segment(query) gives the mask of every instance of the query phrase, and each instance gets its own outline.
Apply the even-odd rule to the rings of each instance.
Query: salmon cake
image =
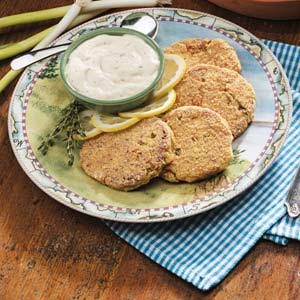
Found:
[[[189,182],[193,182],[207,178],[220,172],[226,169],[233,157],[232,146],[231,146],[233,138],[227,122],[217,113],[209,109],[195,106],[184,106],[168,112],[162,119],[170,126],[174,134],[174,152],[171,163],[166,166],[162,172],[161,177],[170,182],[177,182],[182,181]]]
[[[201,64],[188,70],[179,84],[175,88],[177,98],[173,107],[176,108],[181,106],[194,105],[211,109],[220,114],[228,123],[234,138],[235,138],[242,134],[253,120],[255,105],[255,93],[253,87],[237,72],[227,69],[205,64]]]
[[[104,133],[92,139],[86,141],[83,146],[80,153],[80,160],[81,166],[86,174],[103,184],[118,190],[129,191],[148,183],[153,178],[159,176],[164,166],[170,162],[173,146],[173,134],[168,125],[159,118],[153,117],[154,118],[145,119],[125,130],[112,133]]]
[[[225,40],[219,39],[209,39],[191,38],[187,38],[189,39],[182,40],[173,44],[169,47],[165,48],[164,52],[168,54],[177,54],[182,56],[185,60],[188,68],[193,67],[198,64],[209,64],[221,67],[226,68],[239,72],[241,71],[241,65],[237,55],[233,47],[228,44]]]

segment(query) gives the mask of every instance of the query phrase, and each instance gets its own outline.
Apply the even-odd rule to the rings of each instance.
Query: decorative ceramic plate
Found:
[[[214,16],[194,11],[156,8],[143,10],[157,17],[159,24],[159,32],[156,40],[162,48],[182,39],[191,37],[210,38],[222,38],[229,42],[237,52],[242,65],[242,74],[254,87],[257,97],[257,102],[254,120],[245,133],[234,141],[234,159],[225,171],[212,179],[191,184],[185,183],[173,184],[157,179],[136,191],[126,192],[117,191],[102,185],[86,175],[80,168],[77,153],[73,167],[67,167],[65,149],[61,144],[54,145],[45,157],[36,150],[42,139],[51,129],[60,117],[62,109],[73,99],[65,89],[59,75],[59,55],[27,68],[19,80],[12,98],[9,114],[9,134],[13,150],[21,166],[35,184],[54,199],[78,211],[101,218],[120,221],[141,222],[163,221],[181,218],[200,213],[220,205],[235,197],[254,183],[265,171],[275,158],[285,139],[289,126],[292,108],[291,99],[288,83],[281,66],[271,52],[253,35],[236,25]],[[127,11],[105,16],[86,23],[68,32],[57,40],[56,44],[75,40],[81,35],[98,28],[119,25],[122,18],[133,11]]]

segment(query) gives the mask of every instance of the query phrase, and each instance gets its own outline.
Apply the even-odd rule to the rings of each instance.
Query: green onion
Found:
[[[19,14],[0,18],[0,28],[29,23],[39,22],[58,18],[62,18],[67,12],[71,6],[69,5],[55,8],[42,10],[33,12]],[[171,4],[171,0],[115,0],[114,1],[108,0],[103,0],[101,1],[94,1],[88,4],[82,9],[82,13],[85,13],[97,10],[106,9],[130,7],[151,7],[163,5],[167,4]]]
[[[40,32],[21,41],[12,44],[0,49],[0,60],[1,60],[14,56],[23,52],[31,49],[35,46],[53,30],[55,26],[53,26],[49,28]]]
[[[38,22],[48,20],[59,18],[62,18],[66,13],[70,7],[71,6],[62,6],[64,7],[59,7],[51,9],[42,10],[38,11],[19,14],[14,15],[0,18],[0,28],[3,28],[16,25],[23,24]]]
[[[67,12],[64,16],[54,28],[47,34],[45,38],[42,39],[34,49],[35,50],[43,48],[48,46],[52,42],[67,29],[74,20],[79,14],[83,6],[90,2],[92,0],[75,0],[74,4],[70,6],[69,10]],[[78,2],[82,1],[82,6],[77,3]]]
[[[23,71],[21,70],[16,71],[14,70],[10,70],[0,81],[0,94],[17,76]]]
[[[0,49],[6,48],[7,47],[13,44],[14,43],[7,43],[9,44],[4,44],[0,45]]]

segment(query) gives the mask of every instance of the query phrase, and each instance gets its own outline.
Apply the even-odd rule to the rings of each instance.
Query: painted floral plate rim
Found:
[[[107,205],[84,198],[67,189],[48,174],[39,163],[31,149],[27,136],[25,122],[27,104],[29,97],[25,94],[32,91],[31,81],[34,81],[28,68],[24,71],[15,88],[9,108],[8,126],[10,139],[13,151],[20,165],[32,181],[47,194],[61,203],[83,213],[104,219],[127,222],[153,222],[174,220],[198,214],[228,202],[251,186],[257,179],[261,177],[274,160],[284,142],[287,135],[291,120],[292,108],[292,99],[287,78],[279,62],[267,47],[249,32],[235,24],[221,18],[208,14],[191,10],[167,8],[153,8],[149,9],[141,9],[129,10],[100,17],[80,25],[66,33],[53,43],[56,43],[69,35],[73,36],[81,29],[93,24],[97,27],[105,22],[109,26],[114,26],[116,21],[126,14],[136,11],[145,11],[154,15],[161,21],[166,21],[189,24],[213,30],[226,36],[238,43],[253,55],[266,72],[274,93],[275,109],[275,120],[272,132],[263,151],[252,165],[240,176],[229,185],[202,198],[198,198],[191,201],[169,207],[147,208],[126,208]],[[32,175],[27,165],[35,163],[40,172],[39,176]],[[21,130],[16,129],[16,123],[22,123]],[[22,119],[15,120],[15,113]],[[269,68],[268,65],[272,65],[273,74]],[[38,69],[41,70],[41,64],[37,63]],[[54,187],[49,188],[49,180]],[[62,193],[57,194],[54,189]],[[240,180],[246,178],[246,182]],[[261,50],[257,53],[257,48]]]

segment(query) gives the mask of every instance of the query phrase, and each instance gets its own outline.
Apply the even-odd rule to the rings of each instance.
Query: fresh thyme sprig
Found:
[[[44,155],[46,155],[50,147],[54,145],[55,141],[60,139],[65,141],[67,155],[68,157],[68,165],[72,166],[74,162],[74,149],[80,147],[78,141],[74,140],[74,135],[86,136],[80,122],[79,113],[84,109],[82,105],[76,101],[71,102],[62,112],[63,117],[57,124],[52,132],[49,133],[44,139],[38,149]]]

